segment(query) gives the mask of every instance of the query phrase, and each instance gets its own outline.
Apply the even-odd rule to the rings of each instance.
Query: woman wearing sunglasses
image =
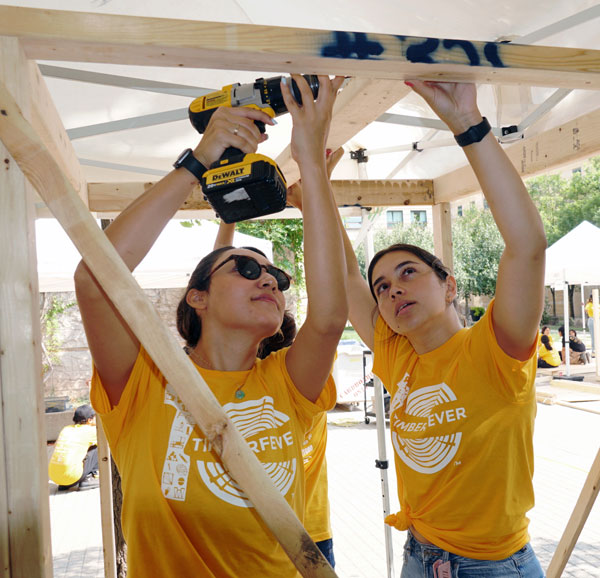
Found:
[[[342,240],[336,225],[337,213],[325,166],[325,145],[335,97],[343,79],[322,77],[316,102],[304,78],[295,76],[304,102],[299,106],[284,83],[281,90],[293,120],[291,151],[299,166],[305,190],[304,210],[305,268],[309,304],[307,317],[292,344],[260,360],[259,353],[269,339],[283,340],[281,333],[290,325],[283,292],[290,287],[290,278],[255,249],[226,247],[208,254],[195,269],[177,312],[177,326],[186,343],[189,357],[301,520],[304,507],[302,441],[314,417],[335,405],[335,389],[330,373],[339,339],[349,311],[344,296],[345,273]],[[294,566],[260,519],[245,494],[227,472],[194,421],[149,356],[109,302],[83,262],[75,274],[78,301],[94,363],[91,398],[104,427],[122,478],[123,498],[122,526],[128,546],[128,577],[133,578],[150,576],[297,577]],[[184,164],[169,174],[130,205],[105,232],[132,271],[198,182],[195,165]],[[253,121],[273,124],[266,114],[249,108],[218,108],[193,156],[197,162],[209,167],[230,146],[251,154],[264,139]]]
[[[394,245],[375,254],[368,271],[368,285],[361,276],[351,244],[345,238],[351,323],[374,354],[374,370],[391,394],[390,425],[398,483],[400,510],[385,521],[400,530],[408,530],[401,578],[440,577],[480,578],[485,576],[542,578],[543,571],[529,543],[527,511],[534,506],[532,437],[536,405],[534,382],[536,361],[537,330],[543,307],[545,236],[541,220],[520,178],[477,109],[475,85],[416,81],[408,83],[432,108],[455,135],[477,177],[506,245],[499,266],[495,298],[483,318],[470,328],[463,328],[454,305],[457,289],[455,279],[438,258],[414,245]]]

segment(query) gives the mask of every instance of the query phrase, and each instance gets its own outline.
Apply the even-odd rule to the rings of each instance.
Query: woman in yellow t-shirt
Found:
[[[538,361],[537,366],[540,368],[553,368],[558,367],[561,363],[561,359],[558,351],[553,347],[550,335],[542,334],[540,339],[540,343],[538,349]]]
[[[290,93],[289,80],[280,84],[284,100],[293,120],[291,154],[298,164],[304,188],[304,265],[309,305],[306,319],[290,346],[259,359],[266,340],[284,341],[289,324],[284,293],[290,286],[290,277],[254,248],[222,247],[203,258],[195,269],[177,311],[177,328],[186,342],[189,357],[300,520],[304,518],[304,482],[301,445],[314,417],[335,405],[335,390],[331,372],[337,345],[346,322],[345,275],[342,240],[337,230],[335,203],[326,170],[325,147],[335,98],[344,78],[320,76],[316,101],[305,78],[293,75],[303,100],[301,107]],[[123,498],[122,525],[128,548],[128,578],[197,576],[230,577],[254,576],[296,578],[297,570],[258,515],[244,491],[228,473],[219,456],[151,358],[102,291],[83,261],[75,273],[77,297],[94,363],[91,397],[104,428],[122,478]],[[199,145],[181,155],[172,171],[136,200],[106,229],[106,234],[131,271],[140,263],[162,230],[197,185],[203,171],[217,161],[229,146],[249,154],[265,139],[255,123],[274,124],[268,115],[256,109],[221,107],[215,111]],[[323,251],[334,259],[322,259]]]
[[[596,352],[595,345],[594,322],[593,318],[594,308],[593,301],[593,297],[594,296],[590,295],[588,301],[585,306],[585,310],[587,318],[587,326],[590,333],[591,339],[591,352],[594,353]]]
[[[420,95],[455,135],[477,177],[506,246],[499,265],[495,298],[480,321],[469,328],[463,328],[454,305],[457,289],[455,278],[437,257],[414,245],[396,244],[377,253],[368,268],[368,285],[362,277],[350,241],[345,237],[350,313],[350,320],[363,341],[374,351],[374,370],[391,394],[390,423],[401,510],[385,521],[400,530],[409,530],[401,578],[450,575],[471,578],[486,576],[542,578],[543,572],[529,543],[527,511],[533,507],[533,427],[536,405],[534,386],[538,331],[543,305],[545,237],[541,219],[515,169],[503,151],[477,107],[475,85],[421,81],[406,82]]]

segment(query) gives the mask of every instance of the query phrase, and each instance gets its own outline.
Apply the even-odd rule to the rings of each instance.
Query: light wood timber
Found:
[[[239,483],[274,536],[279,540],[287,554],[304,577],[331,578],[336,575],[309,536],[290,507],[229,417],[222,408],[171,332],[165,327],[152,304],[137,284],[117,252],[100,229],[39,137],[22,115],[14,99],[4,84],[0,82],[0,139],[68,234],[97,280],[155,362],[202,430],[232,477]],[[28,461],[21,459],[22,467],[32,468]],[[28,279],[35,279],[35,273],[30,270]],[[23,576],[34,578],[38,575],[32,572]]]
[[[44,79],[36,63],[30,61],[28,65],[32,90],[31,122],[33,127],[55,159],[86,206],[87,206],[87,184],[82,172],[82,168],[53,101]]]
[[[546,131],[534,137],[525,139],[504,148],[512,163],[522,177],[530,177],[600,153],[600,109],[579,117],[560,126]],[[470,166],[468,165],[434,179],[434,203],[450,202],[480,191],[480,186]]]
[[[446,267],[453,271],[453,248],[450,203],[441,203],[432,206],[433,225],[434,249],[435,255],[440,258]]]
[[[0,378],[2,462],[0,497],[1,510],[0,517],[0,575],[15,578],[51,578],[52,564],[47,460],[42,377],[41,331],[40,326],[34,219],[34,191],[5,147],[0,143],[1,169],[0,174],[0,297]],[[31,94],[27,73],[28,63],[17,39],[1,37],[0,42],[0,81],[19,101],[24,115],[30,111]],[[0,118],[4,114],[0,103]]]
[[[600,449],[594,460],[574,509],[570,517],[564,532],[558,544],[547,570],[547,578],[560,578],[597,497],[600,490]]]
[[[117,571],[115,538],[113,512],[113,491],[111,467],[111,453],[102,424],[101,419],[97,415],[96,424],[97,430],[100,495],[101,523],[103,547],[104,574],[105,578],[116,578]]]
[[[0,34],[22,37],[27,57],[34,60],[56,60],[71,61],[76,53],[78,61],[158,66],[221,68],[242,70],[285,71],[403,79],[419,77],[435,80],[471,81],[494,84],[513,84],[594,89],[600,88],[600,54],[594,50],[427,38],[372,33],[368,34],[253,25],[72,12],[0,6]]]
[[[345,144],[357,134],[407,95],[412,90],[402,83],[395,81],[371,78],[352,78],[344,87],[336,99],[327,143],[328,148],[335,150]],[[291,155],[291,149],[289,145],[275,159],[282,171],[289,186],[296,182],[300,176],[299,168]]]
[[[432,181],[426,180],[341,180],[332,182],[336,204],[340,207],[356,205],[370,207],[378,206],[419,205],[431,205],[433,200],[433,190]],[[92,183],[88,184],[89,192],[89,207],[91,211],[99,213],[117,213],[125,209],[133,200],[141,195],[152,183],[130,182],[121,183]],[[182,211],[212,211],[208,202],[204,200],[201,187],[197,186],[182,207]],[[278,213],[264,218],[280,218]],[[208,218],[214,218],[214,213]]]

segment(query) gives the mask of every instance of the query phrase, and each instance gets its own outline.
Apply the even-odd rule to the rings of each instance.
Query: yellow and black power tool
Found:
[[[231,147],[226,149],[221,158],[213,164],[203,176],[201,182],[204,195],[219,217],[226,223],[232,223],[278,212],[285,208],[287,186],[284,176],[274,160],[262,154],[244,154],[241,150]],[[273,118],[287,112],[280,88],[281,76],[266,79],[260,78],[253,83],[228,85],[217,91],[195,99],[189,107],[190,121],[199,133],[203,134],[213,113],[221,106],[233,107],[242,106],[261,110]],[[316,100],[319,83],[316,75],[304,75]],[[300,105],[302,100],[296,81],[292,81],[292,94]],[[254,121],[261,133],[265,133],[265,123]]]

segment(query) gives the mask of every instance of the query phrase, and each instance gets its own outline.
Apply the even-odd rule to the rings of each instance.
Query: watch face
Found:
[[[174,165],[175,168],[179,168],[182,164],[185,159],[192,153],[192,150],[188,148],[182,152],[175,162]]]

